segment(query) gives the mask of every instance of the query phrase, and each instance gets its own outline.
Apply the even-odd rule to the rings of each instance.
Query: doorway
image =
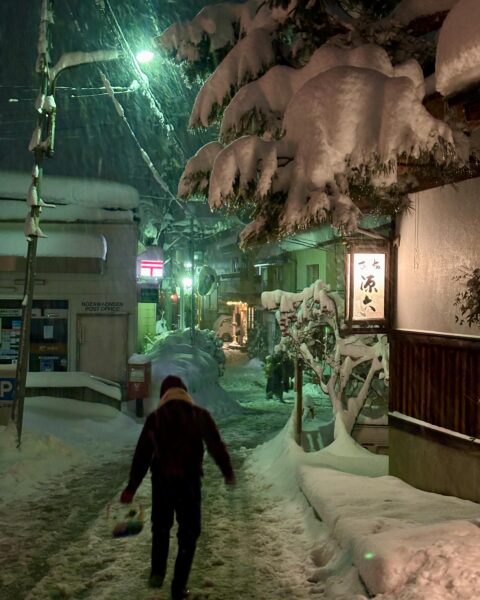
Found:
[[[77,316],[77,370],[89,373],[102,378],[117,382],[125,382],[126,376],[128,325],[128,314],[112,315],[92,315],[82,314]]]

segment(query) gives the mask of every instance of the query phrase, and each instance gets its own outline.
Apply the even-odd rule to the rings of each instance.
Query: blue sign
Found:
[[[13,401],[14,397],[15,386],[16,378],[0,378],[0,401]]]

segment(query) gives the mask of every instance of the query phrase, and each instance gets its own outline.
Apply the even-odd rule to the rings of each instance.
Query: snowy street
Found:
[[[146,525],[139,536],[121,539],[112,539],[113,520],[128,511],[116,501],[126,479],[133,446],[123,449],[118,449],[97,465],[84,465],[38,486],[34,497],[6,504],[1,511],[1,551],[2,597],[10,600],[52,598],[81,598],[110,599],[122,597],[140,599],[169,597],[167,593],[155,595],[147,586],[149,567],[150,535],[149,526],[150,482],[147,476],[136,497],[146,508]],[[246,414],[223,419],[219,424],[223,435],[232,452],[238,480],[235,489],[226,488],[214,463],[207,461],[204,481],[203,528],[191,577],[191,585],[195,598],[230,599],[233,589],[246,598],[308,598],[321,593],[321,586],[307,582],[309,568],[304,559],[312,548],[304,534],[303,512],[293,504],[276,503],[266,492],[266,487],[251,472],[245,472],[243,464],[248,450],[269,438],[283,426],[291,410],[291,405],[258,399],[264,393],[257,380],[263,376],[260,370],[249,371],[254,377],[240,377],[233,366],[222,382],[224,388],[244,399]],[[316,523],[310,534],[321,534],[321,526]],[[111,503],[111,516],[107,517],[107,507]]]

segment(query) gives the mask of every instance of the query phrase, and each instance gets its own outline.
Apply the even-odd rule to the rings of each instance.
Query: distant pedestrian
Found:
[[[221,471],[227,484],[235,484],[235,478],[229,455],[215,422],[208,411],[194,404],[183,381],[175,376],[168,376],[163,380],[160,392],[160,407],[148,416],[138,441],[132,463],[128,485],[121,494],[120,502],[131,503],[136,492],[150,466],[152,477],[152,537],[150,587],[161,587],[165,578],[169,546],[170,532],[176,515],[178,526],[178,548],[171,590],[173,600],[180,600],[188,596],[187,584],[201,527],[201,484],[204,444]]]

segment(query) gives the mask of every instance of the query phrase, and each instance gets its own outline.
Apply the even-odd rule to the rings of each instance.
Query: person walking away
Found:
[[[150,587],[161,587],[165,578],[169,546],[170,531],[173,525],[175,514],[178,524],[178,549],[171,589],[173,600],[180,600],[188,596],[187,584],[195,552],[197,540],[201,531],[201,485],[204,444],[219,468],[227,484],[235,484],[235,477],[229,454],[212,417],[207,410],[194,404],[185,384],[179,377],[170,375],[163,380],[160,391],[160,406],[147,417],[135,450],[128,483],[120,498],[121,503],[130,503],[150,467],[152,482],[152,537]]]

